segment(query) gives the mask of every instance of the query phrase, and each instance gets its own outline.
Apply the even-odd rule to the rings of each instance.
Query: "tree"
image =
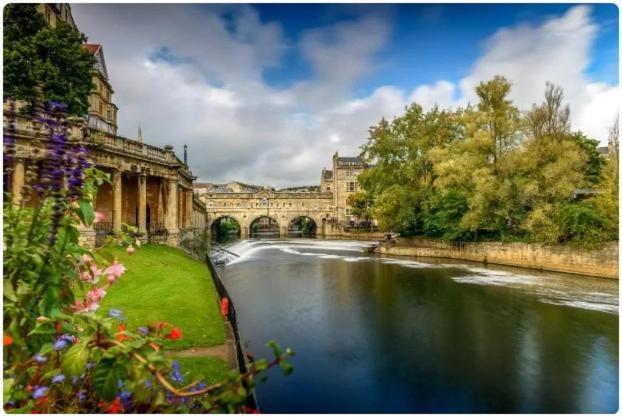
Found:
[[[48,28],[40,13],[36,9],[36,4],[18,4],[7,4],[4,10],[4,67],[4,80],[3,84],[5,96],[26,101],[32,106],[36,100],[34,86],[41,86],[45,101],[51,100],[64,103],[68,106],[69,114],[82,116],[88,113],[88,95],[93,88],[91,73],[95,61],[93,56],[82,47],[82,43],[86,41],[86,37],[66,23],[58,21],[56,28]]]
[[[366,192],[362,191],[357,192],[349,195],[347,199],[347,203],[351,208],[353,215],[363,219],[368,220],[373,217],[371,211],[373,201]]]
[[[480,100],[478,107],[479,113],[483,119],[485,129],[490,137],[491,155],[493,161],[493,165],[496,165],[498,159],[504,154],[513,146],[516,139],[515,135],[518,125],[519,114],[518,110],[507,97],[511,89],[511,83],[504,77],[500,76],[496,76],[490,81],[480,83],[476,88],[476,92]]]

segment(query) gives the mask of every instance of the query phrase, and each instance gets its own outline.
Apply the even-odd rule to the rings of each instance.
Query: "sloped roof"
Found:
[[[90,53],[94,56],[96,60],[94,68],[100,72],[106,81],[108,80],[108,75],[104,57],[102,45],[100,44],[83,44],[82,46]]]
[[[357,156],[358,157],[338,157],[337,160],[337,164],[340,165],[363,165],[363,162],[361,158]]]

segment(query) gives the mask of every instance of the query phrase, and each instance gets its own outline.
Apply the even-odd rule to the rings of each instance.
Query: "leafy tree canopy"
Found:
[[[4,94],[13,98],[23,100],[33,105],[35,101],[35,86],[41,86],[44,100],[51,100],[64,103],[68,106],[70,114],[82,116],[88,113],[88,96],[93,87],[91,73],[94,63],[94,57],[81,46],[86,40],[85,36],[64,22],[59,22],[55,28],[47,27],[42,16],[36,9],[36,4],[14,4],[7,5],[4,9],[4,32],[3,39],[4,67]]]
[[[545,86],[544,101],[522,114],[509,98],[511,83],[503,77],[497,75],[492,80],[480,83],[475,89],[480,101],[474,105],[449,111],[435,107],[427,111],[417,104],[408,105],[404,114],[391,121],[383,119],[369,130],[369,140],[363,147],[365,158],[373,166],[360,174],[359,179],[362,191],[351,196],[349,202],[355,214],[361,217],[371,215],[377,219],[380,227],[407,235],[434,236],[449,240],[475,240],[480,239],[525,240],[547,243],[568,243],[591,247],[610,239],[617,239],[618,216],[617,211],[617,151],[611,152],[607,161],[597,150],[598,142],[570,129],[569,119],[570,109],[563,101],[563,90],[549,83]],[[617,125],[612,131],[609,147],[617,150]],[[579,189],[592,189],[584,200],[576,196]]]

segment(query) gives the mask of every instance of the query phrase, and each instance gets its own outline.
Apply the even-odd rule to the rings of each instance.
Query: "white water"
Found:
[[[617,283],[596,279],[559,274],[539,273],[527,274],[518,269],[508,271],[478,267],[462,264],[432,263],[400,258],[381,257],[368,254],[366,250],[376,242],[362,241],[299,239],[288,240],[282,239],[268,239],[264,240],[247,240],[236,242],[225,249],[240,256],[226,255],[227,266],[263,258],[262,251],[269,250],[278,250],[285,254],[329,260],[339,260],[345,262],[378,262],[386,264],[392,264],[414,269],[445,268],[457,269],[458,274],[450,278],[460,285],[481,285],[509,287],[535,294],[541,302],[617,314],[619,301]]]

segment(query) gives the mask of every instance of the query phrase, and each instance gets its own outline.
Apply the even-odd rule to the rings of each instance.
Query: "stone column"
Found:
[[[241,239],[248,239],[249,237],[249,227],[247,226],[241,226]]]
[[[281,226],[280,229],[280,237],[282,238],[287,237],[288,233],[288,227],[286,226]]]
[[[138,232],[142,239],[146,241],[147,235],[146,213],[147,199],[147,178],[146,174],[139,174],[138,177]]]
[[[112,221],[113,223],[112,228],[115,233],[121,230],[122,218],[122,172],[119,170],[114,170],[112,177],[113,203],[112,216]]]
[[[178,185],[177,188],[177,228],[179,229],[183,229],[184,224],[183,223],[183,214],[184,216],[183,207],[183,197],[184,189],[182,188]]]
[[[22,193],[25,182],[25,160],[22,158],[16,158],[14,162],[14,167],[12,175],[12,184],[11,186],[13,195],[12,196],[12,201],[15,206],[18,206],[21,202],[23,197]]]
[[[168,179],[168,189],[167,208],[166,212],[165,223],[168,234],[168,243],[176,247],[178,243],[178,236],[179,232],[178,223],[178,186],[177,179]]]
[[[187,230],[193,228],[193,193],[192,189],[185,191],[186,205],[185,223],[184,226]]]

